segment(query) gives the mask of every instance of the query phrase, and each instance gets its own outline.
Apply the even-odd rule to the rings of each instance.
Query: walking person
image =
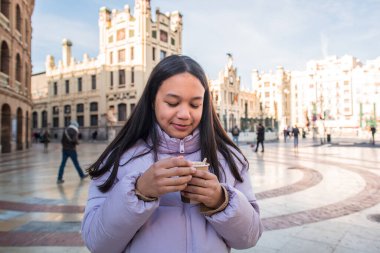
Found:
[[[298,139],[300,131],[299,130],[297,126],[298,125],[295,125],[292,131],[292,134],[294,138],[294,150],[297,151],[298,151],[298,143],[299,139]]]
[[[50,141],[50,135],[47,129],[45,129],[42,134],[41,137],[41,141],[44,145],[44,153],[47,153],[48,151],[48,145]]]
[[[375,139],[376,127],[375,126],[371,126],[370,131],[371,129],[372,139],[372,144],[375,145]]]
[[[257,142],[255,152],[259,151],[258,150],[259,145],[260,143],[262,148],[261,152],[264,152],[264,148],[265,132],[265,128],[260,122],[257,128]]]
[[[286,127],[284,127],[283,131],[284,141],[286,144],[286,140],[288,136],[288,131]]]
[[[57,180],[57,184],[61,184],[64,183],[63,176],[66,163],[68,158],[71,158],[76,170],[77,170],[78,174],[81,179],[82,180],[88,176],[88,174],[85,174],[81,168],[79,164],[77,156],[76,147],[78,144],[79,124],[75,121],[71,121],[70,125],[64,130],[61,141],[62,147],[62,160],[59,169]]]
[[[243,249],[253,247],[258,240],[263,230],[259,215],[259,210],[250,181],[247,159],[223,129],[213,106],[206,76],[200,65],[187,56],[171,55],[159,62],[151,73],[142,95],[130,117],[112,142],[89,169],[92,179],[82,225],[82,236],[85,244],[91,252],[163,252],[167,253],[190,252],[197,253],[210,252],[227,253],[233,248]],[[192,165],[192,161],[201,161],[205,158],[210,165],[208,171],[196,170]],[[180,196],[185,197],[200,204],[183,203]]]
[[[232,131],[233,140],[238,147],[239,145],[239,140],[240,130],[237,125],[235,125],[232,130],[231,133]]]

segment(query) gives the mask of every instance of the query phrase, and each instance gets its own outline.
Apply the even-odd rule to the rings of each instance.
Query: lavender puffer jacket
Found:
[[[198,205],[181,203],[180,192],[166,194],[160,197],[158,201],[146,202],[138,199],[135,194],[135,184],[137,177],[153,164],[153,154],[151,153],[137,159],[129,161],[131,157],[147,150],[148,144],[141,141],[122,156],[116,182],[109,192],[103,193],[98,190],[97,186],[105,182],[110,174],[106,174],[90,183],[88,199],[82,224],[82,236],[87,247],[93,252],[123,252],[142,253],[159,252],[172,253],[216,253],[230,252],[231,248],[242,249],[253,247],[258,240],[263,230],[259,215],[259,209],[252,188],[246,163],[241,169],[241,174],[244,179],[243,183],[236,181],[227,166],[226,162],[220,154],[219,160],[226,172],[226,177],[222,184],[227,188],[230,200],[226,209],[207,218],[200,213]],[[182,155],[188,160],[197,161],[201,160],[200,153],[199,130],[182,140],[171,138],[161,130],[161,139],[158,159]]]

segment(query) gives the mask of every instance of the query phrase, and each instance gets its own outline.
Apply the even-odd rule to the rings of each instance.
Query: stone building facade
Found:
[[[21,150],[30,146],[31,139],[30,126],[31,110],[32,106],[31,89],[31,33],[32,29],[31,24],[31,18],[34,8],[35,0],[1,0],[0,5],[0,111],[0,125],[1,153],[8,153],[17,150]]]
[[[257,117],[258,113],[257,106],[258,101],[254,92],[250,91],[246,91],[242,89],[239,75],[238,77],[237,69],[233,64],[233,59],[231,54],[228,54],[227,63],[224,68],[219,74],[218,79],[209,81],[210,89],[214,105],[218,116],[224,129],[230,131],[236,124],[240,129],[247,130],[253,130],[253,123],[252,119]]]
[[[86,53],[81,62],[76,61],[71,55],[72,42],[64,38],[62,44],[62,59],[56,63],[54,57],[48,55],[46,61],[46,72],[32,77],[32,87],[42,85],[44,77],[48,92],[46,96],[34,97],[32,121],[33,132],[43,128],[48,126],[53,136],[59,139],[65,126],[73,119],[79,123],[83,139],[88,139],[95,130],[98,134],[98,138],[103,139],[107,138],[107,115],[114,114],[116,121],[113,127],[119,128],[123,125],[135,106],[142,93],[148,78],[155,65],[164,57],[182,52],[182,15],[177,11],[167,14],[161,13],[158,8],[155,13],[157,21],[153,21],[149,0],[135,0],[135,4],[133,14],[127,4],[123,10],[112,10],[102,7],[99,12],[99,55],[95,58],[90,58]]]
[[[280,66],[275,72],[263,73],[259,74],[257,70],[252,71],[252,80],[253,90],[258,94],[259,108],[263,117],[277,119],[279,132],[286,127],[295,125],[311,132],[315,136],[322,132],[349,133],[356,133],[367,130],[369,126],[378,125],[380,120],[380,58],[368,61],[364,64],[353,56],[346,55],[340,58],[332,56],[322,60],[311,60],[306,65],[306,70],[300,71],[286,71]]]

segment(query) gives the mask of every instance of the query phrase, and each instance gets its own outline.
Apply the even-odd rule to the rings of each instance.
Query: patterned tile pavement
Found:
[[[295,152],[292,147],[292,143],[275,142],[266,144],[265,153],[254,153],[249,145],[240,146],[250,162],[250,172],[266,230],[256,247],[248,250],[234,250],[233,252],[362,252],[366,253],[380,252],[380,173],[380,146],[363,145],[334,143],[333,145],[319,145],[308,139],[301,141],[299,150]],[[80,236],[80,223],[86,200],[89,180],[81,181],[76,173],[72,163],[68,162],[65,172],[65,184],[56,185],[56,176],[60,160],[60,147],[58,143],[51,143],[48,153],[44,153],[42,145],[35,143],[31,149],[11,154],[0,154],[0,252],[89,252],[84,246]],[[82,143],[79,147],[79,159],[82,167],[88,166],[105,147],[105,143]]]

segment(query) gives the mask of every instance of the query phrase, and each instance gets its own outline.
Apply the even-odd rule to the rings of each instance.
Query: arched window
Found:
[[[25,41],[28,45],[29,39],[29,32],[28,21],[26,18],[24,23],[25,31]]]
[[[9,60],[10,55],[9,48],[6,42],[4,40],[1,45],[1,49],[0,54],[1,52],[0,72],[1,72],[7,75],[9,75],[9,68],[10,58]]]
[[[124,103],[120,103],[122,104],[118,104],[118,121],[125,121],[126,119],[126,104]]]
[[[21,10],[19,5],[17,3],[16,8],[16,28],[21,34],[21,25],[22,21],[21,16]]]
[[[47,111],[43,110],[45,111],[42,111],[42,126],[40,127],[45,128],[47,127]]]
[[[8,0],[1,0],[0,10],[3,15],[7,18],[9,19],[9,11],[10,1]]]
[[[16,57],[16,80],[20,82],[21,82],[21,77],[22,69],[21,62],[21,58],[19,54],[17,54]]]
[[[25,75],[23,76],[25,76],[24,83],[25,87],[25,91],[28,91],[29,89],[29,78],[28,71],[29,73],[28,69],[28,65],[29,64],[25,63],[25,72],[24,70]]]
[[[32,115],[32,128],[36,129],[37,127],[38,129],[38,114],[37,112],[33,112]]]

